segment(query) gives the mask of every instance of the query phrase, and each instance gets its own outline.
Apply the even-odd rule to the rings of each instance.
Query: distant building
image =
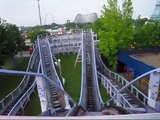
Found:
[[[74,21],[76,23],[91,23],[95,22],[98,18],[97,14],[96,13],[93,13],[85,15],[79,14],[78,13]]]
[[[54,30],[50,29],[46,29],[46,31],[47,31],[52,35],[59,35],[67,33],[66,32],[65,28],[66,29],[65,27],[61,27],[63,28],[52,29]]]
[[[30,34],[26,31],[25,31],[21,33],[21,35],[23,39],[27,39],[29,35]]]
[[[29,38],[29,32],[25,31],[24,30],[21,34],[22,37],[26,46],[32,46],[34,44],[32,44],[30,39]],[[19,29],[21,29],[20,27]]]
[[[30,39],[25,39],[25,45],[28,46],[32,46],[34,44],[32,44]]]

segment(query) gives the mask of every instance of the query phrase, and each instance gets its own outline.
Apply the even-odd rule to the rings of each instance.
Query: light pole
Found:
[[[62,80],[63,86],[65,84],[65,80],[62,76],[61,63],[60,64],[61,60],[62,59],[58,59],[56,63],[55,61],[56,66],[59,68],[60,76],[60,77]]]
[[[38,9],[39,15],[40,25],[42,25],[41,14],[40,8],[40,4],[39,1],[41,0],[37,0],[38,2]]]

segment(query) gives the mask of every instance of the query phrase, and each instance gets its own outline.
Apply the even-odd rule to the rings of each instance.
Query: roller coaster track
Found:
[[[87,101],[88,99],[87,103],[87,107],[88,111],[95,111],[95,109],[94,102],[95,104],[92,88],[93,90],[92,85],[92,80],[93,82],[92,76],[92,72],[91,57],[91,46],[90,42],[91,44],[91,39],[88,37],[90,37],[87,33],[86,36],[85,42],[86,48],[86,52],[85,52],[87,60],[86,61],[86,69],[87,83]]]
[[[54,81],[63,89],[63,88],[58,77],[57,76],[57,75],[54,65],[50,49],[48,48],[50,47],[48,42],[47,38],[46,38],[39,40],[39,44],[40,54],[42,70],[42,74],[46,75],[48,78]],[[53,85],[46,82],[45,85],[47,89],[48,94],[47,98],[48,96],[48,104],[47,109],[50,110],[48,109],[53,109],[57,114],[58,115],[65,115],[62,113],[66,112],[65,107],[65,105],[64,94],[57,90],[57,88]]]
[[[81,37],[78,33],[77,41],[79,42],[78,45],[75,39],[74,43],[70,44],[70,42],[73,38],[68,39],[66,35],[62,40],[61,37],[53,36],[43,37],[39,39],[37,45],[29,63],[27,71],[35,72],[39,72],[40,65],[42,74],[46,76],[55,83],[61,90],[58,89],[55,84],[51,84],[47,81],[43,82],[47,92],[46,94],[47,100],[47,110],[50,110],[57,114],[54,116],[61,116],[78,115],[78,112],[74,111],[93,112],[100,112],[104,108],[104,104],[101,98],[100,92],[99,90],[98,79],[103,79],[104,84],[105,88],[106,83],[111,86],[108,90],[111,97],[119,91],[127,82],[125,84],[121,84],[119,81],[124,79],[115,73],[106,68],[103,62],[100,57],[100,55],[97,51],[95,55],[95,48],[92,31],[90,32],[82,32]],[[81,92],[79,101],[78,106],[74,105],[74,106],[69,113],[67,108],[66,110],[66,105],[65,96],[63,92],[63,87],[60,80],[58,76],[54,65],[53,58],[56,61],[54,54],[62,52],[62,53],[73,52],[77,52],[79,47],[80,39],[82,39],[81,51],[82,53],[82,63]],[[26,104],[27,99],[22,98],[26,98],[26,91],[32,93],[36,85],[35,81],[35,76],[30,75],[30,76],[26,75],[19,86],[6,97],[2,100],[0,102],[1,107],[0,114],[5,115],[10,115],[23,114],[23,111]],[[150,108],[145,108],[147,97],[136,88],[132,84],[131,88],[136,90],[136,94],[139,93],[143,96],[143,102],[136,98],[130,90],[128,89],[123,90],[119,96],[121,96],[121,100],[117,102],[122,102],[122,106],[126,107],[135,108],[142,108],[146,109],[138,112],[146,112],[148,109],[153,112]],[[12,99],[6,104],[8,96]],[[63,46],[63,39],[67,41]],[[14,96],[16,90],[19,95]],[[53,46],[55,40],[57,43]],[[24,87],[20,85],[25,84]],[[76,47],[73,45],[77,44]],[[73,49],[70,49],[70,45],[71,47]],[[22,103],[21,101],[25,101]]]
[[[82,46],[82,75],[81,91],[81,95],[79,104],[85,111],[92,112],[99,111],[101,110],[103,106],[103,102],[101,98],[101,96],[99,90],[98,81],[97,77],[95,73],[98,73],[96,72],[95,61],[95,56],[94,52],[93,37],[92,32],[83,32],[82,35],[83,39]]]

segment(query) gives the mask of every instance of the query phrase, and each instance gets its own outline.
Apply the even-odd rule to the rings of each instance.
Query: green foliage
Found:
[[[70,23],[66,23],[65,26],[67,29],[67,30],[74,29],[77,27],[75,23],[73,22],[68,22]]]
[[[20,35],[18,27],[15,26],[17,25],[7,24],[0,24],[0,46],[1,44],[0,49],[0,66],[4,64],[7,59],[14,56],[19,49],[24,45],[24,42],[21,36]]]
[[[25,111],[24,116],[36,116],[40,114],[41,112],[41,107],[38,93],[37,88],[31,97],[30,100],[24,110]]]
[[[133,23],[136,29],[137,31],[137,29],[141,29],[145,24],[148,20],[147,18],[142,18],[141,20],[140,16],[140,14],[136,20],[133,20]]]
[[[94,23],[92,27],[93,31],[95,31],[97,33],[101,30],[105,31],[106,30],[103,26],[102,19],[100,18],[101,19],[97,19],[95,23]]]
[[[1,90],[0,98],[3,98],[13,90],[16,88],[23,78],[23,76],[11,75],[2,75],[1,73],[0,78],[0,92]],[[8,60],[3,67],[3,69],[11,69],[24,71],[26,70],[29,59],[30,58],[25,57],[27,58],[15,58],[14,62],[16,63],[13,63],[13,60]]]
[[[37,26],[32,27],[33,30],[40,29],[38,30],[43,29],[56,29],[62,26],[63,25],[55,24],[57,23],[53,23],[49,25],[45,25]]]
[[[122,10],[119,9],[117,5],[117,0],[107,0],[108,4],[107,7],[105,4],[103,7],[102,14],[103,14],[99,20],[93,25],[94,30],[97,32],[100,39],[100,45],[99,43],[100,50],[104,56],[108,59],[109,63],[109,65],[114,69],[112,70],[116,70],[117,62],[117,54],[119,50],[122,50],[127,49],[130,47],[129,45],[131,42],[133,38],[133,30],[132,19],[133,9],[131,0],[124,0],[122,4]]]
[[[139,19],[135,20],[135,29],[133,44],[135,49],[138,48],[147,48],[160,47],[160,21],[153,21],[151,22],[146,19],[142,19],[138,18]]]
[[[63,25],[65,26],[67,30],[74,29],[88,29],[92,28],[92,23],[79,23],[69,22],[71,23],[67,23]]]
[[[29,38],[30,38],[32,43],[34,43],[37,39],[37,37],[38,35],[48,33],[47,31],[40,29],[35,29],[29,33]]]

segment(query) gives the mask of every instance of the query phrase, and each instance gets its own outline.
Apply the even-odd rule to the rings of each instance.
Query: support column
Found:
[[[158,71],[156,72],[154,72],[150,74],[149,86],[148,90],[149,88],[148,93],[148,105],[153,108],[156,109],[158,107],[160,107],[160,106],[156,106],[156,101],[158,94],[159,87],[160,81],[160,72]]]
[[[110,84],[110,95],[112,98],[112,86]]]
[[[117,96],[116,105],[121,107],[120,101],[121,97],[119,93]]]

